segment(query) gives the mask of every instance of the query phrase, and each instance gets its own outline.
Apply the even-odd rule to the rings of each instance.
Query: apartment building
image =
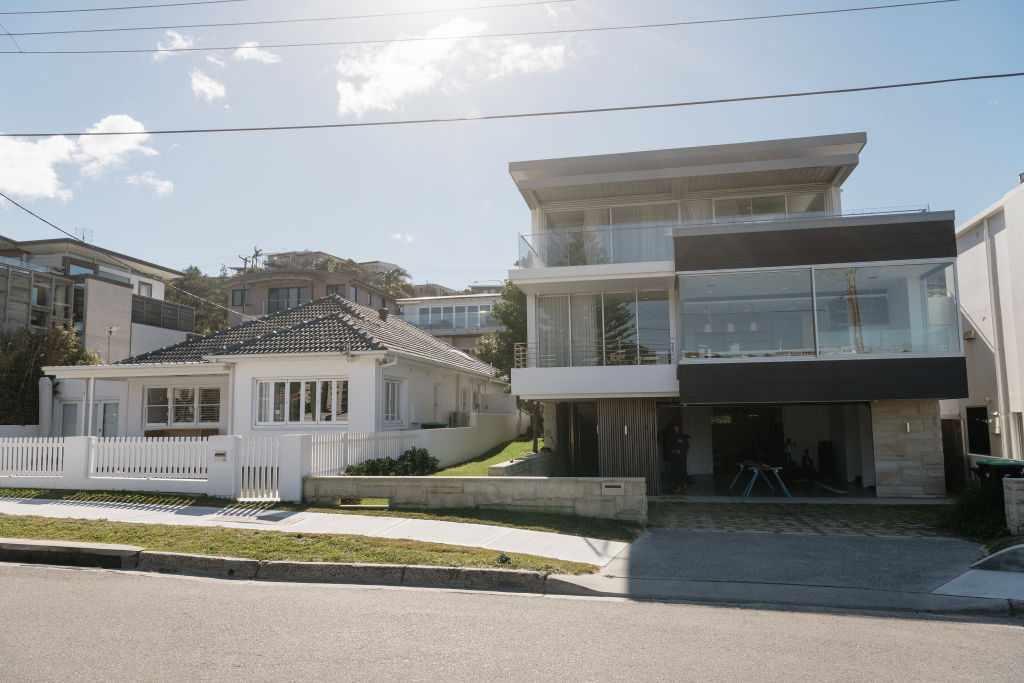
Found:
[[[24,327],[36,330],[46,330],[72,322],[86,348],[98,351],[105,362],[112,362],[185,340],[194,329],[195,308],[164,302],[164,280],[183,276],[179,271],[69,238],[48,240],[18,241],[0,235],[0,322],[5,333]]]
[[[528,340],[518,349],[511,393],[544,402],[545,442],[565,457],[571,471],[580,475],[645,476],[651,495],[667,491],[659,437],[675,423],[689,436],[688,474],[707,479],[708,492],[721,493],[745,462],[777,465],[797,495],[938,496],[946,494],[939,400],[967,397],[967,375],[957,305],[953,213],[924,208],[893,212],[855,211],[842,207],[842,185],[857,166],[867,135],[852,134],[510,163],[510,173],[532,213],[531,233],[520,237],[519,266],[508,277],[527,294]]]
[[[345,260],[319,250],[268,254],[262,268],[242,272],[222,282],[220,286],[228,295],[227,325],[236,326],[251,317],[274,314],[328,295],[335,295],[373,309],[386,308],[393,313],[398,312],[397,299],[380,288],[352,275],[315,269],[316,264],[328,259],[340,262]]]
[[[943,429],[947,451],[978,457],[1024,458],[1024,357],[1020,346],[1024,343],[1024,276],[1016,270],[1024,253],[1024,178],[1022,174],[1021,183],[1002,198],[956,229],[957,265],[961,294],[960,302],[968,375],[969,394],[958,400],[942,402]]]
[[[400,317],[407,322],[460,350],[468,352],[476,349],[480,339],[501,327],[491,315],[493,304],[500,296],[492,289],[478,293],[437,296],[412,297],[398,300]]]

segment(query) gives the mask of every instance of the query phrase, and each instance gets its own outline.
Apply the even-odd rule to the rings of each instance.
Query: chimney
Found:
[[[386,322],[389,312],[386,307],[381,307],[378,311],[381,322]]]
[[[1024,172],[1023,172],[1019,174],[1019,180],[1021,184],[1024,184]]]

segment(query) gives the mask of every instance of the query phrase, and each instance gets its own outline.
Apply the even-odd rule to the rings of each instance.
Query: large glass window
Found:
[[[257,424],[289,424],[296,423],[317,424],[348,421],[348,382],[344,379],[307,379],[305,380],[264,380],[257,382]]]
[[[542,296],[538,297],[537,317],[538,345],[536,359],[530,359],[538,367],[568,367],[668,363],[671,359],[671,338],[669,318],[669,294],[666,290]]]
[[[281,288],[272,288],[268,289],[267,313],[274,313],[309,302],[309,287],[283,287]]]
[[[545,259],[547,266],[568,266],[609,263],[609,254],[608,231],[610,216],[607,208],[573,211],[555,211],[546,213],[547,243]]]
[[[610,263],[648,262],[673,259],[672,226],[679,224],[679,209],[676,203],[659,204],[618,207],[612,209],[612,233]]]
[[[815,355],[810,270],[797,270],[684,276],[680,277],[680,289],[683,356],[688,358],[796,355]]]
[[[952,264],[914,264],[840,268],[815,270],[819,335],[820,354],[881,354],[951,352],[960,349]]]
[[[144,418],[147,425],[176,425],[217,424],[220,419],[220,389],[212,387],[148,387],[145,392]]]
[[[684,275],[680,277],[680,301],[682,353],[684,358],[716,358],[856,354],[945,353],[961,350],[952,263],[932,263]]]

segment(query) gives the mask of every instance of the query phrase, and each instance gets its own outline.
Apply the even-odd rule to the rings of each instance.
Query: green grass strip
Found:
[[[589,574],[599,570],[594,565],[519,554],[509,554],[510,562],[498,563],[499,551],[399,539],[388,539],[351,535],[291,533],[275,531],[128,523],[99,520],[54,519],[45,517],[0,515],[0,537],[124,544],[139,546],[147,550],[267,560],[284,560],[314,562],[332,562],[516,569],[525,569],[558,574]]]
[[[489,466],[521,457],[524,452],[528,453],[532,452],[532,439],[527,440],[513,440],[494,447],[476,458],[437,472],[433,476],[487,476]],[[538,442],[538,448],[543,447],[543,441],[541,438]]]

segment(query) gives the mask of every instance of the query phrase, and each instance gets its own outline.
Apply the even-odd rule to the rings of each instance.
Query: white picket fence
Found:
[[[349,466],[359,464],[372,459],[388,457],[396,459],[406,451],[414,448],[425,447],[425,433],[429,430],[409,430],[386,432],[351,432],[316,434],[312,435],[312,457],[311,476],[331,476],[344,474]]]
[[[15,477],[33,477],[62,476],[64,464],[64,438],[10,438],[0,440],[0,474]]]
[[[275,437],[250,437],[242,440],[238,461],[239,467],[235,498],[244,501],[279,500],[280,476],[280,439]]]
[[[98,438],[93,449],[90,465],[90,476],[102,478],[151,479],[180,479],[207,480],[207,439],[198,437],[114,437],[110,438]]]

